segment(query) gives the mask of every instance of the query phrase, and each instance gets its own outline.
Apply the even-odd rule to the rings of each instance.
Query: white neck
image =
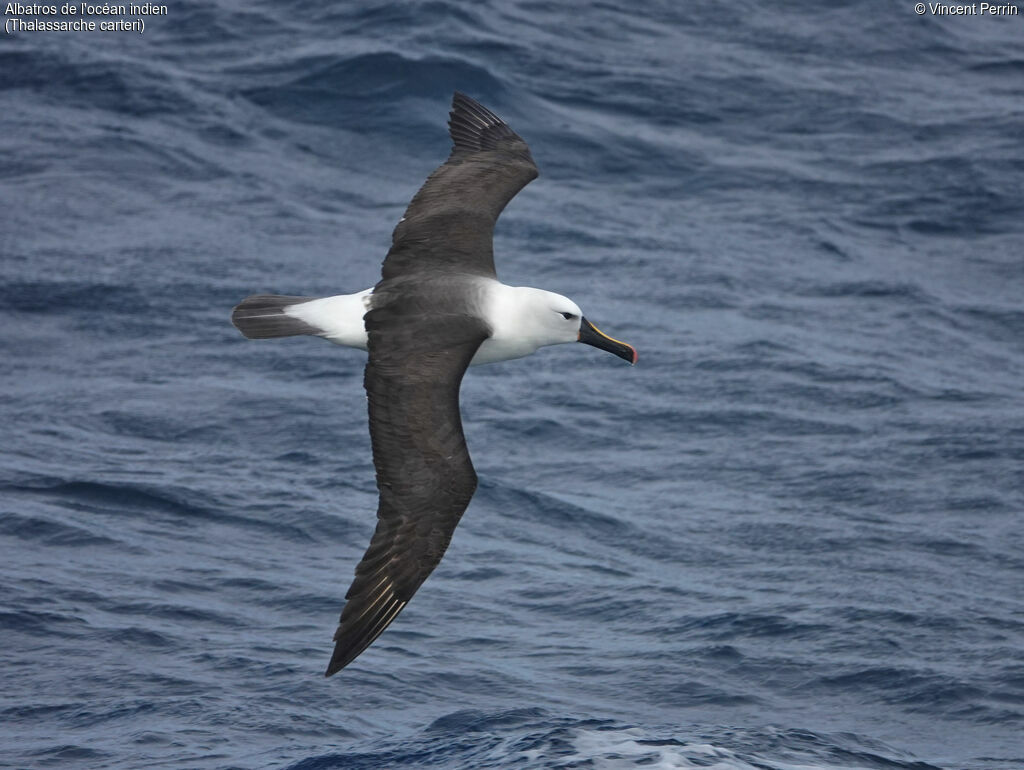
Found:
[[[544,290],[528,287],[512,287],[495,281],[488,286],[483,312],[492,329],[492,336],[483,343],[470,364],[476,365],[513,359],[530,355],[541,347],[575,340],[578,327],[572,328],[572,323],[566,324],[554,308],[567,305],[578,314],[578,308],[564,297]]]

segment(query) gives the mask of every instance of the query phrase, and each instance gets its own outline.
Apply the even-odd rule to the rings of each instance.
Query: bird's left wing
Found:
[[[464,438],[459,409],[459,390],[462,377],[477,349],[490,332],[482,320],[450,306],[440,312],[423,312],[413,296],[385,305],[388,292],[382,283],[375,292],[377,307],[366,314],[369,354],[364,381],[367,392],[373,453],[380,496],[377,527],[348,591],[335,638],[336,646],[325,675],[336,673],[366,649],[391,623],[442,558],[453,533],[476,488],[477,480]]]

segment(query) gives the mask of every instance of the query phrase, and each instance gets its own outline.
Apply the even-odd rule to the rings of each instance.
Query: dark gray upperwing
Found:
[[[448,130],[454,145],[448,160],[431,174],[414,197],[393,233],[393,243],[381,269],[384,279],[420,272],[456,272],[495,277],[492,240],[495,222],[507,203],[538,174],[528,146],[506,123],[470,97],[456,91],[453,98]]]
[[[477,479],[465,442],[459,408],[459,387],[467,366],[489,331],[481,319],[461,311],[459,299],[445,303],[447,310],[440,310],[428,291],[403,290],[392,300],[387,281],[376,288],[373,303],[385,305],[370,310],[365,318],[369,342],[369,357],[364,380],[368,401],[371,438],[379,492],[378,524],[349,589],[335,637],[336,646],[325,676],[332,675],[352,661],[385,630],[440,561],[458,523],[476,489]]]

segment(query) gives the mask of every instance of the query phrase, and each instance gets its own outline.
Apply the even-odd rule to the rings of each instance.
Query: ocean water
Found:
[[[1024,16],[918,16],[911,2],[563,2],[184,2],[146,20],[145,32],[16,32],[0,42],[0,766],[16,768],[713,768],[717,770],[1018,770],[1024,764]],[[445,123],[452,90],[464,90],[500,114],[529,142],[542,174],[504,212],[495,239],[500,278],[570,294],[601,329],[638,347],[637,367],[590,348],[568,345],[469,372],[462,388],[465,427],[481,484],[445,559],[391,628],[346,671],[323,679],[342,598],[373,528],[376,497],[362,387],[363,354],[309,338],[247,342],[229,324],[230,307],[252,292],[328,295],[372,286],[405,203],[448,151]]]

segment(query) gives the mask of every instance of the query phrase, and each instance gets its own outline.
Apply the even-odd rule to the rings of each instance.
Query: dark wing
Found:
[[[496,115],[466,95],[455,92],[448,127],[454,145],[448,160],[431,174],[412,200],[393,234],[393,243],[382,267],[383,279],[424,271],[467,273],[495,278],[492,243],[494,225],[504,207],[538,172],[526,143]]]
[[[480,319],[458,311],[448,302],[448,312],[424,312],[424,297],[408,290],[389,303],[388,282],[382,282],[374,292],[374,308],[365,316],[369,340],[369,357],[364,382],[368,397],[371,439],[380,495],[376,530],[350,587],[335,637],[336,647],[325,675],[332,675],[353,660],[383,632],[441,560],[455,529],[476,488],[477,480],[465,442],[459,410],[459,388],[465,369],[489,331]]]

